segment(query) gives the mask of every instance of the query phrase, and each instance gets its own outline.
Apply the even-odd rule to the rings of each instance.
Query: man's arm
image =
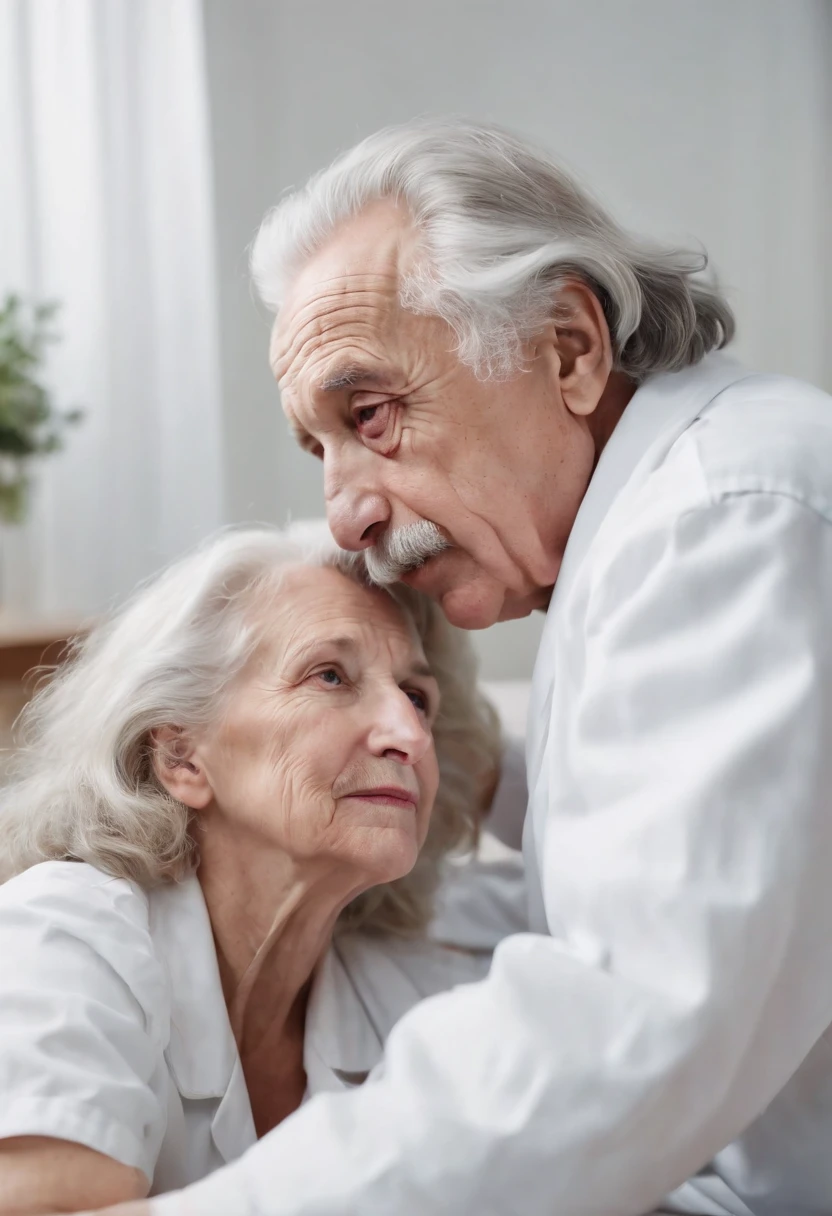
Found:
[[[152,1201],[153,1216],[441,1216],[552,1216],[626,1216],[645,1211],[743,1131],[777,1094],[832,1019],[832,971],[827,964],[832,918],[830,790],[832,786],[832,528],[825,518],[783,496],[746,493],[642,530],[610,559],[617,575],[597,584],[586,625],[592,639],[575,713],[568,788],[552,773],[553,802],[540,856],[549,923],[560,927],[558,939],[521,933],[498,946],[489,979],[428,1000],[402,1019],[389,1040],[383,1077],[351,1094],[318,1096],[235,1164],[180,1194]],[[580,804],[558,802],[562,788],[579,791]]]

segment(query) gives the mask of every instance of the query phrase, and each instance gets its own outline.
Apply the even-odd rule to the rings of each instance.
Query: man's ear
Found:
[[[161,784],[174,799],[195,810],[202,810],[209,804],[213,796],[213,791],[191,743],[183,729],[175,726],[163,726],[150,731],[150,740],[154,773]]]
[[[607,385],[613,366],[612,344],[608,325],[599,299],[587,285],[578,280],[570,280],[559,292],[557,310],[550,333],[550,340],[559,365],[558,378],[562,399],[572,414],[588,417],[595,410]]]

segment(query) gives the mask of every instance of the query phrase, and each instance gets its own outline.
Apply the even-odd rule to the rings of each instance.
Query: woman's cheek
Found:
[[[290,807],[301,805],[309,796],[310,791],[314,784],[314,766],[310,765],[311,758],[288,751],[276,757],[273,763],[273,779],[282,796]]]
[[[420,847],[426,837],[434,807],[439,785],[439,778],[438,767],[434,755],[432,763],[426,769],[422,776],[421,784],[422,790],[422,796],[420,810]]]

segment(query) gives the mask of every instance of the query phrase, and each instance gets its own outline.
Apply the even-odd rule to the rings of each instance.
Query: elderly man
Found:
[[[159,1213],[319,1216],[613,1216],[655,1211],[764,1216],[829,1216],[832,1204],[832,399],[787,378],[751,374],[719,352],[734,333],[731,312],[694,255],[645,243],[623,231],[555,165],[520,141],[489,127],[425,122],[369,138],[274,209],[254,245],[253,268],[263,298],[277,311],[271,355],[287,418],[301,446],[323,461],[329,523],[341,546],[363,551],[377,581],[403,580],[437,598],[451,622],[472,629],[544,608],[548,614],[534,679],[527,754],[530,797],[525,839],[533,932],[505,941],[485,982],[429,1000],[403,1019],[390,1039],[383,1074],[350,1094],[319,1097],[230,1168],[157,1205]]]

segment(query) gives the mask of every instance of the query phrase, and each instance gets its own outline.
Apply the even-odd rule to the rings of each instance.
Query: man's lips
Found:
[[[440,560],[451,550],[443,550],[443,552],[427,558],[421,565],[401,575],[400,581],[415,589],[427,592],[434,579],[441,569]]]
[[[402,806],[415,808],[418,802],[418,795],[401,787],[379,787],[353,792],[345,797],[360,799],[378,804]]]

